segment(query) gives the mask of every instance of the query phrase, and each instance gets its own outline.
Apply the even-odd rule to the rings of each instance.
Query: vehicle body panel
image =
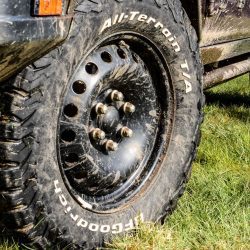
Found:
[[[246,39],[237,40],[229,42],[224,43],[220,43],[213,45],[202,47],[201,48],[201,57],[204,65],[213,63],[217,62],[236,57],[240,56],[244,56],[245,58],[245,54],[250,52],[250,38],[246,38]]]
[[[203,64],[208,64],[220,61],[245,54],[250,52],[250,0],[188,0],[190,1],[182,0],[182,4],[198,34]]]
[[[45,54],[49,50],[61,42],[67,37],[70,26],[72,15],[67,12],[69,2],[64,0],[64,12],[62,16],[58,16],[38,17],[32,16],[32,11],[33,7],[30,0],[11,0],[13,1],[5,0],[0,0],[0,56],[0,81],[4,80],[21,68],[26,66],[31,62]]]
[[[201,32],[200,37],[200,46],[202,47],[216,44],[224,42],[228,42],[245,38],[250,37],[250,0],[203,0],[201,4],[202,22]]]

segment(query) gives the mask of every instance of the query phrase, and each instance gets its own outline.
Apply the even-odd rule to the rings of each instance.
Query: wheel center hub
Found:
[[[107,133],[108,133],[112,134],[117,132],[119,123],[120,123],[120,114],[118,110],[113,106],[109,106],[107,112],[103,115],[98,117],[97,123],[99,128],[100,128]]]

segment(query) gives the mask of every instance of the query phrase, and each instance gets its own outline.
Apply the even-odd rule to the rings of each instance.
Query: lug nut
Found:
[[[112,140],[107,140],[104,145],[104,146],[107,152],[108,151],[116,151],[118,148],[118,144]]]
[[[121,135],[122,137],[131,138],[133,135],[133,131],[127,127],[123,127],[121,130]]]
[[[128,102],[127,102],[123,105],[123,109],[124,113],[134,113],[135,111],[135,106],[132,104]]]
[[[116,90],[114,90],[113,92],[112,90],[111,96],[111,100],[114,101],[123,101],[124,99],[124,95],[120,92]]]
[[[105,135],[106,136],[105,132],[100,129],[97,128],[95,129],[92,131],[91,130],[91,135],[94,140],[96,140],[96,141],[105,139]]]
[[[98,103],[95,108],[96,113],[99,115],[106,114],[106,113],[108,109],[108,108],[105,104],[101,103]]]

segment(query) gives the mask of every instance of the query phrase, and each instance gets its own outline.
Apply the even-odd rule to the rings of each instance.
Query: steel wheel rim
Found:
[[[171,129],[170,122],[166,125],[165,121],[171,112],[172,100],[171,102],[170,80],[168,72],[160,55],[159,51],[153,50],[151,44],[138,37],[133,34],[133,36],[114,38],[110,39],[93,50],[86,59],[81,62],[69,84],[70,88],[66,90],[61,113],[59,120],[59,127],[58,152],[61,171],[68,188],[72,194],[81,205],[88,209],[98,212],[104,212],[121,207],[129,200],[131,200],[142,188],[159,164],[160,156],[167,147],[167,143],[161,137],[168,134]],[[116,158],[111,156],[120,154],[128,143],[129,139],[131,143],[143,135],[140,131],[139,136],[131,122],[127,117],[117,121],[117,116],[121,117],[120,112],[125,112],[124,104],[129,103],[135,105],[135,112],[130,112],[129,117],[135,118],[138,114],[138,110],[141,110],[140,103],[131,97],[126,91],[131,90],[129,86],[125,92],[121,88],[128,77],[128,72],[121,74],[121,71],[126,67],[130,70],[133,66],[138,68],[139,73],[143,73],[144,77],[144,81],[139,81],[139,85],[143,83],[145,88],[145,76],[149,86],[151,98],[155,100],[153,107],[148,104],[151,109],[145,109],[145,101],[141,103],[145,112],[139,114],[140,118],[148,112],[147,120],[153,125],[152,127],[154,136],[146,139],[150,141],[151,146],[146,150],[142,150],[143,159],[133,165],[137,167],[128,167],[128,174],[123,178],[116,177],[119,185],[111,185],[106,183],[107,190],[103,190],[101,184],[102,180],[101,176],[97,182],[99,190],[91,192],[90,179],[97,176],[90,176],[89,180],[86,180],[86,175],[95,170],[92,164],[87,171],[85,166],[81,168],[85,171],[75,171],[79,162],[83,163],[89,161],[93,162],[93,158],[86,159],[81,154],[77,156],[74,152],[79,152],[79,148],[89,148],[88,155],[92,156],[89,152],[113,158],[115,163],[120,157]],[[114,114],[110,117],[118,123],[114,132],[109,132],[114,128],[111,126],[103,126],[103,117],[110,112],[111,107]],[[161,68],[161,84],[155,77],[155,72],[149,71],[148,66],[154,61],[161,65],[156,68]],[[152,50],[153,60],[150,62],[138,50],[139,45],[143,46]],[[111,81],[115,71],[119,76],[119,69],[122,82],[118,87],[114,88],[114,82]],[[110,102],[110,96],[115,91],[122,93],[124,99]],[[106,141],[112,141],[118,144],[118,149],[113,151],[104,146]],[[124,127],[130,129],[134,132],[132,137],[128,136],[125,138],[121,136],[121,131]],[[103,104],[108,108],[108,112],[97,114],[97,104]],[[72,176],[72,171],[79,178],[83,188],[79,188]],[[152,89],[157,88],[158,83],[162,88],[167,87],[164,91],[156,89],[152,97]],[[70,112],[65,114],[65,108],[68,104],[73,106],[69,107]],[[93,139],[93,132],[100,132],[96,137],[99,139]],[[89,121],[82,126],[76,126],[77,123],[83,125],[82,120]],[[68,133],[68,141],[64,138],[66,130]],[[89,94],[89,98],[82,98],[83,95]],[[88,103],[91,103],[91,107],[86,108]],[[136,89],[136,93],[138,99],[138,89]],[[105,131],[105,138],[101,133]],[[70,159],[66,161],[64,155]],[[98,129],[101,131],[94,131],[94,129]],[[84,74],[80,71],[84,69]],[[140,78],[142,74],[136,77]],[[101,60],[102,64],[98,64]],[[83,75],[87,76],[87,80]]]

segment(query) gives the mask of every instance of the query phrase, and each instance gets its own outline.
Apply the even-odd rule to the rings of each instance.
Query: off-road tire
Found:
[[[198,44],[196,34],[185,12],[182,8],[179,0],[169,0],[117,1],[113,0],[91,1],[85,0],[78,4],[75,9],[75,15],[68,38],[64,43],[25,69],[19,74],[0,86],[1,113],[0,124],[0,220],[5,232],[11,233],[36,247],[47,248],[62,247],[91,249],[102,245],[104,241],[109,239],[112,233],[105,234],[96,229],[93,225],[110,225],[111,229],[120,223],[125,226],[142,212],[145,220],[156,221],[162,221],[176,206],[178,198],[182,195],[186,183],[190,175],[191,165],[196,153],[202,116],[203,97],[202,90],[202,66],[200,61]],[[82,60],[96,44],[104,38],[122,30],[130,30],[141,34],[152,41],[161,50],[169,68],[174,102],[174,114],[168,118],[168,123],[173,125],[170,135],[166,135],[169,139],[169,144],[161,161],[161,166],[157,173],[153,174],[144,189],[137,194],[137,198],[129,201],[126,206],[106,214],[100,214],[83,208],[75,200],[70,193],[60,170],[57,157],[58,119],[64,94],[74,71]],[[132,20],[126,19],[112,26],[107,20],[123,13],[129,14],[134,10],[157,20],[148,24],[145,16],[138,20],[139,14]],[[88,226],[84,228],[76,224],[81,217],[92,225],[92,229]],[[172,42],[161,32],[165,26],[171,32]],[[67,200],[67,206],[63,206],[63,199]],[[158,28],[155,27],[156,21],[161,23]],[[79,216],[76,221],[73,215]]]

